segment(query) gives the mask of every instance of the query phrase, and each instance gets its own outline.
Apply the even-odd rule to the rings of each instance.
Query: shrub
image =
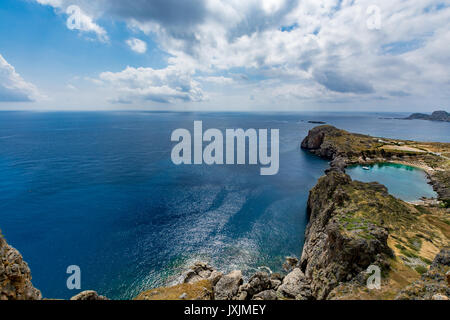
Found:
[[[416,272],[419,272],[417,273],[422,274],[426,273],[428,269],[426,267],[422,266],[418,266],[415,268]]]

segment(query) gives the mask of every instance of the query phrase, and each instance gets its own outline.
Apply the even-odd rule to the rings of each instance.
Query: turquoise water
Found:
[[[67,298],[77,293],[66,288],[66,270],[69,265],[79,265],[82,272],[82,290],[93,289],[111,298],[132,298],[141,291],[166,284],[177,276],[185,265],[197,259],[209,261],[224,271],[238,268],[248,275],[263,265],[279,272],[286,255],[301,255],[307,221],[306,206],[309,191],[328,167],[328,163],[300,149],[300,142],[315,125],[307,120],[320,120],[350,131],[395,138],[440,141],[450,141],[450,124],[386,119],[379,117],[397,117],[406,115],[315,113],[268,114],[248,113],[98,112],[0,112],[0,228],[10,244],[20,250],[32,270],[33,282],[47,298]],[[194,120],[202,120],[204,128],[280,129],[280,172],[274,176],[259,176],[259,166],[208,166],[204,165],[176,166],[171,162],[170,153],[174,144],[170,141],[171,132],[178,128],[192,129]],[[421,171],[382,167],[370,172],[358,172],[362,179],[379,180],[406,198],[416,198],[426,194],[427,186]]]
[[[355,180],[366,182],[371,182],[376,181],[386,186],[390,194],[405,201],[413,201],[418,200],[422,197],[426,197],[428,198],[437,196],[432,187],[427,182],[427,178],[426,174],[423,170],[409,166],[387,163],[383,163],[369,166],[370,170],[364,170],[362,166],[355,166],[347,168],[347,173]]]

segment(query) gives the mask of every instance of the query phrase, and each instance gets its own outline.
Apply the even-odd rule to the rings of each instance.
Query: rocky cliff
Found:
[[[42,298],[40,291],[38,289],[34,288],[31,282],[31,273],[27,263],[23,259],[20,253],[14,248],[8,245],[0,233],[0,300],[38,300]]]
[[[347,132],[329,125],[325,125],[316,127],[309,132],[307,137],[302,141],[301,147],[322,158],[332,160],[331,167],[336,167],[345,168],[345,166],[353,164],[370,164],[384,162],[390,162],[410,165],[422,168],[426,172],[433,187],[439,196],[439,199],[445,204],[450,205],[450,143],[439,143],[421,142],[375,137]]]
[[[430,285],[430,276],[421,282],[417,279],[423,272],[432,273],[433,277],[446,278],[447,269],[428,267],[434,257],[441,249],[449,246],[448,208],[415,206],[390,196],[385,187],[377,183],[364,183],[352,180],[345,172],[345,167],[351,163],[366,163],[387,161],[387,152],[381,147],[389,146],[392,152],[388,160],[403,158],[419,160],[427,159],[423,152],[416,152],[412,147],[404,148],[414,142],[385,139],[350,133],[330,126],[321,126],[312,129],[302,143],[302,147],[321,157],[332,160],[326,174],[310,192],[308,203],[308,211],[310,219],[305,236],[305,243],[299,266],[303,281],[309,281],[311,297],[317,299],[392,299],[399,295],[399,291],[412,282],[418,281],[417,286],[422,288]],[[379,266],[382,272],[384,285],[382,290],[369,291],[366,286],[367,275],[366,270],[369,265]],[[444,184],[440,183],[442,196],[448,192]],[[442,160],[438,155],[432,155],[437,162]],[[300,297],[306,297],[305,292],[300,292]],[[445,169],[438,173],[449,173]],[[411,153],[400,154],[406,150]]]
[[[306,230],[304,247],[300,262],[300,267],[306,278],[310,280],[312,297],[316,299],[325,299],[333,288],[343,281],[349,281],[368,268],[372,264],[376,264],[381,267],[389,267],[388,258],[394,255],[387,243],[388,235],[388,224],[385,223],[393,207],[402,207],[401,203],[390,197],[385,187],[378,184],[365,184],[351,180],[349,176],[342,172],[333,170],[319,180],[316,186],[311,190],[308,202],[308,211],[310,215],[310,222]],[[388,198],[387,202],[381,199]],[[405,209],[405,214],[410,213]]]

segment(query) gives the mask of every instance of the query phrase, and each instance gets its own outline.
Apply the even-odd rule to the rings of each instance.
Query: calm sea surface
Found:
[[[350,131],[394,138],[450,142],[450,123],[380,119],[404,115],[383,114],[295,113],[291,114],[130,112],[43,113],[23,112],[0,112],[0,227],[9,243],[19,249],[32,270],[33,282],[47,298],[67,298],[77,293],[66,288],[66,270],[69,265],[79,265],[82,272],[82,290],[93,289],[112,298],[132,298],[140,291],[172,282],[186,264],[199,259],[208,261],[224,270],[239,268],[248,274],[263,266],[278,272],[286,255],[300,255],[307,221],[305,209],[309,190],[327,167],[328,163],[300,150],[299,145],[308,130],[314,127],[308,120],[321,120]],[[280,129],[280,172],[274,176],[259,176],[259,166],[174,166],[169,155],[173,146],[170,136],[174,129],[185,128],[193,132],[193,120],[203,120],[203,128],[257,128]],[[429,195],[430,190],[422,173],[385,167],[367,173],[355,171],[353,177],[384,182],[393,194],[406,199]],[[402,182],[414,180],[414,191],[408,191],[402,183],[391,183],[397,175]]]

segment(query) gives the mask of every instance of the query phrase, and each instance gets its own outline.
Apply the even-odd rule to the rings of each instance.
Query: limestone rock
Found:
[[[276,291],[271,289],[272,290],[266,290],[254,295],[252,299],[253,300],[277,300],[277,296]]]
[[[299,268],[295,268],[294,270],[287,275],[283,280],[282,284],[278,287],[277,292],[278,297],[282,299],[309,299],[312,297],[311,293],[311,289],[309,281],[304,274]]]
[[[350,281],[370,265],[376,262],[380,265],[387,265],[383,262],[394,253],[387,245],[388,233],[382,222],[383,215],[391,214],[391,201],[400,208],[401,204],[396,199],[389,197],[387,190],[384,186],[374,183],[365,183],[354,181],[346,174],[338,170],[328,171],[324,177],[320,178],[317,184],[310,192],[308,203],[308,212],[311,218],[305,233],[305,243],[299,266],[310,283],[312,296],[316,299],[325,299],[330,292],[342,282]],[[377,207],[380,222],[373,222],[373,215],[353,217],[354,211],[348,203],[352,203],[363,196],[368,205]],[[385,206],[376,198],[387,198]],[[287,290],[287,296],[294,295]],[[406,209],[404,215],[408,214]]]
[[[20,253],[14,248],[8,245],[0,233],[0,300],[38,300],[42,299],[41,292],[32,285],[31,280],[31,273],[27,263],[23,259]]]
[[[256,294],[263,291],[267,290],[272,289],[272,284],[271,280],[269,276],[266,272],[258,272],[252,276],[247,283],[241,286],[240,286],[239,290],[240,292],[244,291],[248,294],[245,295],[250,299]]]
[[[288,272],[290,271],[298,264],[299,260],[297,258],[293,257],[287,257],[283,265],[283,269],[287,271]]]
[[[183,283],[192,283],[190,284],[203,280],[208,279],[215,270],[205,262],[197,262],[192,266],[191,266],[187,272],[183,275]]]
[[[72,297],[70,300],[81,301],[85,301],[104,300],[109,300],[109,299],[103,296],[99,295],[96,291],[88,290],[86,291],[80,292],[80,293]]]
[[[450,248],[443,248],[433,261],[428,271],[421,276],[421,278],[405,288],[397,295],[396,299],[401,300],[448,300],[450,297],[450,288],[447,281],[447,274],[450,270]]]
[[[216,284],[214,288],[215,298],[217,300],[231,300],[237,296],[239,289],[240,285],[243,283],[242,272],[238,270],[235,270],[228,274],[221,277],[219,281]]]

